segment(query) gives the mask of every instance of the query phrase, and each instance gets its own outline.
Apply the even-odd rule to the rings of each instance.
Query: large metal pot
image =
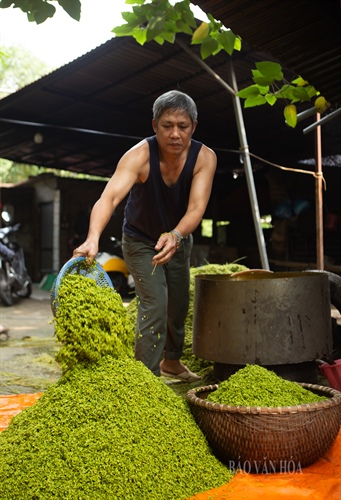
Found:
[[[195,281],[193,332],[193,352],[198,357],[215,362],[234,365],[255,364],[266,366],[301,363],[314,360],[330,354],[332,348],[332,335],[329,282],[326,274],[313,272],[272,272],[251,270],[233,275],[196,275]]]

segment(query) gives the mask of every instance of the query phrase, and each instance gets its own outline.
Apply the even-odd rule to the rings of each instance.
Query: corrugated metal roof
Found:
[[[191,0],[196,4],[222,22],[225,26],[230,28],[254,49],[271,54],[291,71],[302,76],[312,84],[331,102],[334,107],[341,107],[341,41],[340,0]]]

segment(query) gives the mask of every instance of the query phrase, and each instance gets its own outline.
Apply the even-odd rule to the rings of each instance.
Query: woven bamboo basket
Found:
[[[195,388],[187,392],[186,398],[192,413],[197,424],[205,436],[213,452],[219,460],[232,469],[241,469],[247,472],[265,473],[278,472],[295,472],[321,458],[334,442],[338,434],[341,423],[341,392],[328,387],[302,383],[302,387],[329,399],[322,402],[295,406],[277,407],[260,407],[232,406],[209,402],[206,399],[209,393],[217,389],[219,385],[213,385]]]

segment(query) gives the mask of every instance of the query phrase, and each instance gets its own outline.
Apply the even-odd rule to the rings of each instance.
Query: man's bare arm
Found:
[[[142,141],[131,149],[122,156],[113,175],[107,184],[101,196],[94,205],[91,212],[89,229],[87,237],[84,243],[74,250],[74,256],[81,255],[85,255],[90,262],[94,259],[98,252],[99,239],[102,233],[109,221],[115,209],[128,193],[134,184],[140,182],[146,176],[146,167],[149,161],[149,150],[146,141]]]

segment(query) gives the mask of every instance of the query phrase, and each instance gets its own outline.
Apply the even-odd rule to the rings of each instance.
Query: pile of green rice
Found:
[[[182,500],[229,482],[233,474],[212,454],[204,436],[194,421],[186,401],[142,364],[133,358],[135,327],[118,294],[108,287],[98,287],[93,279],[76,274],[63,278],[58,291],[58,309],[54,320],[56,337],[61,346],[57,358],[63,369],[63,374],[59,381],[51,385],[35,404],[13,418],[8,428],[0,434],[0,500],[49,500],[53,498],[63,500]]]
[[[111,356],[106,356],[96,363],[80,365],[69,371],[55,384],[51,386],[32,407],[26,409],[13,418],[8,428],[0,434],[0,500],[50,500],[54,498],[62,500],[143,500],[184,500],[195,494],[220,486],[231,479],[232,473],[214,457],[203,435],[195,423],[185,401],[154,375],[141,363],[127,357],[116,359]]]
[[[290,381],[282,378],[272,371],[258,365],[247,365],[219,384],[218,389],[212,392],[208,395],[207,400],[212,402],[235,406],[277,407],[300,405],[324,401],[328,398],[316,394],[304,388],[296,382]]]

